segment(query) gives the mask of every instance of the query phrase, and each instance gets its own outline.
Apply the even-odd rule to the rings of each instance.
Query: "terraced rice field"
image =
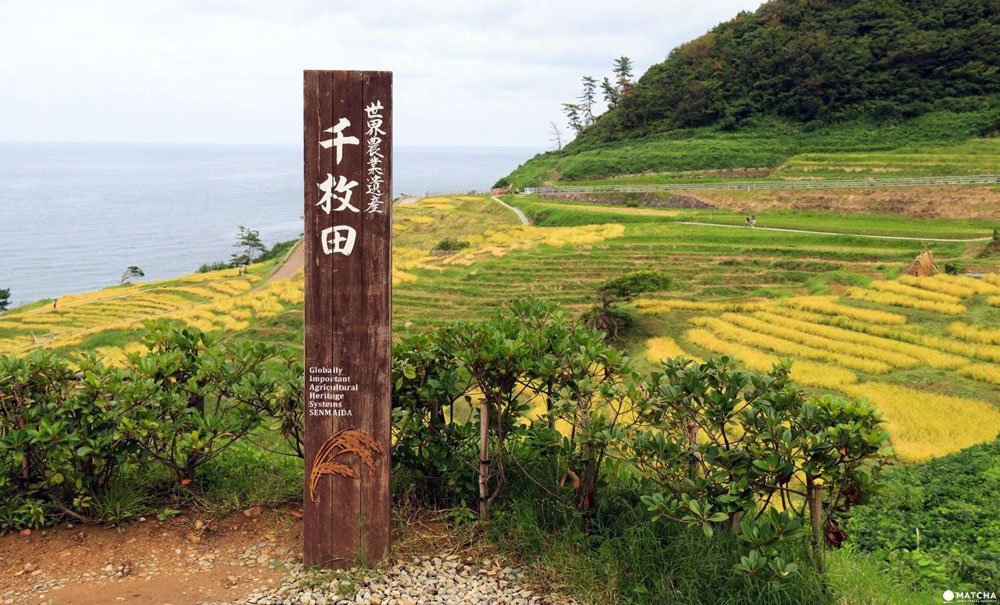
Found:
[[[1000,292],[1000,276],[992,273],[984,279],[943,275],[931,277],[873,281],[869,287],[850,287],[844,296],[799,296],[757,303],[753,306],[685,318],[671,350],[673,356],[728,355],[749,369],[764,370],[783,359],[792,360],[792,378],[799,386],[871,399],[888,418],[896,452],[906,460],[925,460],[995,437],[1000,429],[1000,334],[996,329],[1000,315],[985,305],[985,298]],[[668,318],[684,307],[684,301],[649,298],[635,301],[640,313]],[[647,359],[663,348],[662,336],[646,341]]]
[[[394,210],[394,331],[398,334],[485,315],[506,301],[530,295],[559,303],[572,313],[593,305],[596,288],[606,280],[642,268],[668,272],[675,286],[634,302],[640,319],[637,332],[623,342],[640,365],[679,355],[700,358],[727,354],[749,369],[765,370],[784,359],[792,360],[792,379],[805,390],[871,398],[888,417],[897,453],[905,459],[922,461],[994,437],[1000,425],[1000,276],[1000,259],[976,259],[983,242],[932,242],[939,264],[956,263],[989,275],[982,279],[940,275],[932,278],[899,277],[899,273],[924,247],[920,241],[867,239],[849,234],[958,238],[988,235],[978,221],[936,221],[813,213],[775,216],[795,228],[846,233],[841,236],[699,226],[683,222],[730,222],[742,219],[733,213],[682,211],[557,203],[528,198],[515,201],[537,224],[523,227],[512,212],[483,197],[429,198]],[[43,346],[77,355],[91,350],[112,363],[138,347],[141,322],[156,317],[227,336],[237,335],[284,344],[298,351],[302,336],[302,277],[267,282],[274,264],[253,267],[248,276],[229,271],[195,275],[153,284],[135,284],[59,299],[58,304],[29,307],[0,315],[0,353],[23,353]],[[460,243],[460,250],[442,254],[431,250],[444,239]]]
[[[130,352],[140,350],[141,329],[145,321],[157,319],[225,336],[240,335],[300,347],[302,335],[302,272],[290,279],[266,281],[277,265],[273,262],[251,266],[247,274],[240,275],[235,269],[190,275],[182,278],[151,283],[133,283],[88,293],[62,296],[54,305],[49,302],[26,306],[0,315],[0,354],[21,354],[40,348],[62,351],[75,357],[91,351],[113,364]],[[443,259],[430,255],[430,249],[442,238],[454,234],[504,228],[518,223],[507,210],[481,200],[443,199],[426,199],[419,208],[405,209],[399,213],[396,225],[406,227],[395,238],[393,282],[398,286],[416,279],[407,269]],[[478,242],[495,246],[500,239],[510,245],[516,238],[478,234]],[[532,236],[536,244],[552,237],[552,233],[539,233]],[[465,258],[484,252],[480,248],[463,253]]]
[[[1000,170],[1000,143],[991,138],[976,138],[957,144],[906,147],[891,151],[842,153],[805,153],[792,156],[775,171],[774,176],[784,178],[848,178],[862,176],[925,176],[995,174]]]
[[[179,279],[146,284],[135,283],[80,295],[64,295],[53,305],[45,304],[0,315],[0,353],[17,354],[40,348],[61,350],[75,356],[91,350],[109,362],[119,361],[126,353],[139,349],[139,330],[145,321],[159,319],[200,329],[207,332],[236,333],[249,329],[251,322],[263,320],[302,303],[301,278],[265,283],[264,278],[270,266],[263,266],[241,275],[236,269],[196,274]]]

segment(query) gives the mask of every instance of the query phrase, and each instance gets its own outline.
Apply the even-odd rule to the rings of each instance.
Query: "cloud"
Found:
[[[504,2],[473,2],[460,0],[343,2],[338,0],[224,2],[220,0],[68,1],[5,2],[0,13],[0,136],[14,140],[132,141],[239,143],[296,143],[301,132],[301,70],[308,68],[339,69],[386,69],[394,71],[397,145],[548,146],[548,120],[560,121],[559,104],[577,97],[581,75],[608,75],[613,58],[623,54],[633,58],[638,73],[664,58],[671,48],[741,11],[756,8],[758,0],[705,0],[696,4],[658,1],[624,2],[515,0]]]

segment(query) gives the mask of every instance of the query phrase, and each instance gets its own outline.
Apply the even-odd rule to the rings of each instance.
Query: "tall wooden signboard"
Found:
[[[361,560],[371,565],[386,553],[390,544],[390,470],[391,238],[392,72],[332,71],[305,71],[304,80],[305,404],[304,562],[309,566],[348,567]]]

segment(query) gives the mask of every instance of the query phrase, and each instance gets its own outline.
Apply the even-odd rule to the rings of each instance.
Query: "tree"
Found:
[[[607,77],[604,78],[601,84],[604,100],[608,103],[609,109],[615,107],[622,98],[632,94],[633,83],[632,60],[625,56],[622,56],[614,60],[613,70],[614,78],[613,80]]]
[[[609,107],[612,108],[618,103],[620,96],[618,88],[612,83],[608,77],[605,77],[602,82],[601,87],[603,92],[603,96]]]
[[[562,134],[558,126],[554,121],[550,121],[550,133],[552,138],[550,138],[550,142],[554,142],[557,146],[557,150],[562,151]]]
[[[254,261],[266,251],[266,247],[259,238],[259,231],[250,229],[240,225],[239,230],[234,246],[240,252],[232,254],[232,265],[243,265],[248,264]]]
[[[0,312],[5,311],[9,307],[10,301],[10,289],[0,289]]]
[[[579,134],[582,130],[584,126],[581,121],[580,112],[581,114],[581,106],[577,104],[567,103],[562,103],[563,110],[567,117],[569,127]]]
[[[596,102],[596,92],[598,84],[597,80],[589,75],[582,78],[583,87],[583,91],[579,99],[582,112],[581,118],[585,127],[593,124],[596,119],[593,112],[594,106]]]
[[[619,97],[630,95],[633,84],[632,60],[623,55],[615,60],[613,70],[615,77],[615,83]]]
[[[129,281],[134,278],[144,277],[145,275],[141,268],[137,266],[134,265],[127,267],[120,279],[120,283],[123,284]]]
[[[597,291],[597,304],[583,314],[582,321],[588,328],[603,331],[611,341],[617,339],[621,332],[634,324],[634,318],[629,311],[620,307],[619,303],[631,301],[639,294],[669,289],[672,283],[670,276],[655,270],[639,270],[611,279],[600,286]]]

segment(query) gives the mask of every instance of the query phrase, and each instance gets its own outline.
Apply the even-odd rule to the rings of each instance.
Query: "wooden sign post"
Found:
[[[332,71],[304,71],[305,402],[304,561],[307,566],[350,567],[360,560],[370,565],[385,555],[390,545],[390,460],[391,238],[392,72]]]

